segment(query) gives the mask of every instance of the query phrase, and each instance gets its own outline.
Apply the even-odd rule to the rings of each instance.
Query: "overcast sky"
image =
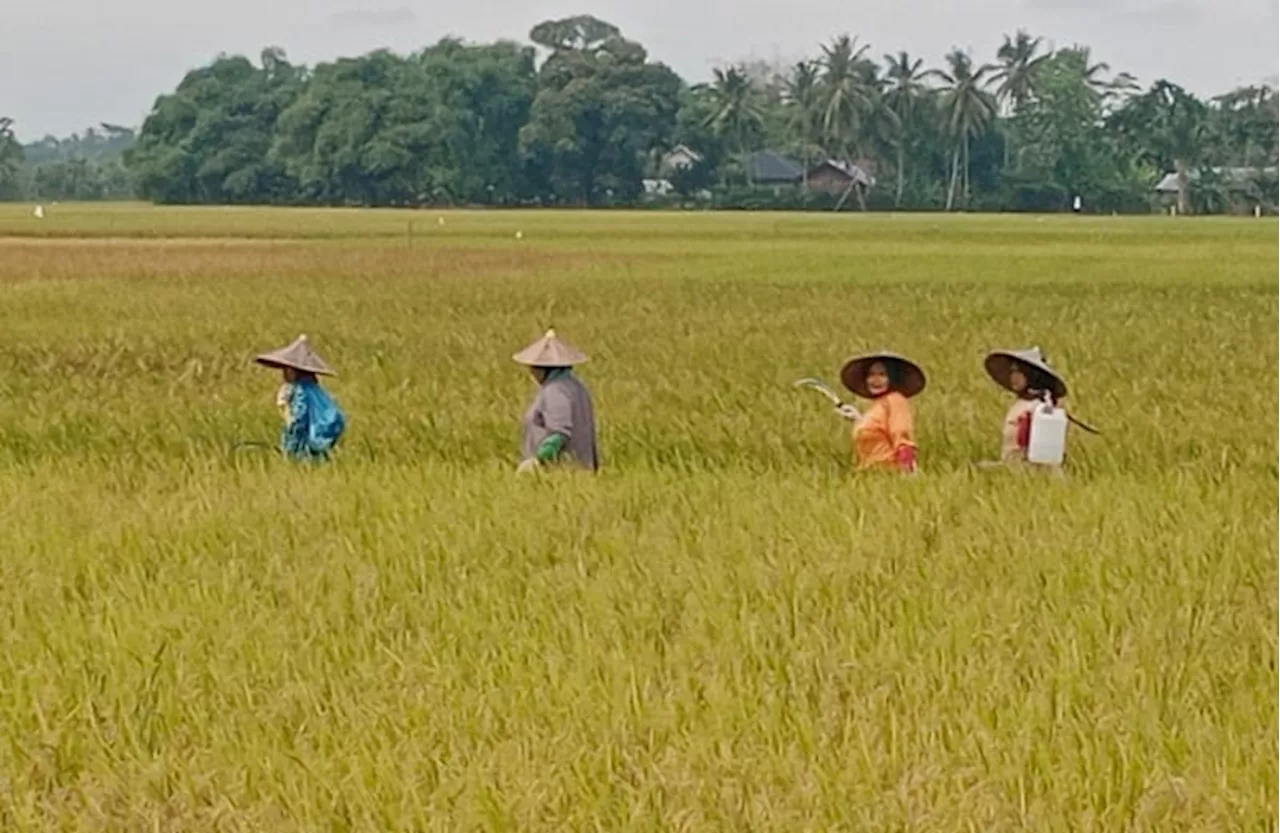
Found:
[[[626,36],[644,43],[650,54],[693,82],[705,78],[713,66],[751,58],[793,60],[818,52],[818,44],[846,31],[871,44],[874,56],[905,49],[935,66],[952,46],[966,47],[982,58],[991,58],[1004,33],[1023,27],[1059,45],[1088,44],[1097,59],[1137,75],[1144,84],[1164,76],[1204,96],[1272,78],[1277,73],[1277,0],[882,0],[875,2],[840,0],[575,0],[459,0],[447,3],[415,0],[0,0],[5,43],[0,51],[0,115],[15,118],[17,134],[26,141],[48,133],[62,135],[102,121],[138,125],[159,93],[171,90],[187,70],[210,61],[220,52],[257,55],[265,45],[282,45],[292,61],[310,64],[386,46],[404,53],[451,34],[468,40],[523,39],[534,22],[588,12],[619,25]]]

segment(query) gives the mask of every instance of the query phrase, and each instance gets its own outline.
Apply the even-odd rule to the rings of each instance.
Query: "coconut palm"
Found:
[[[1191,173],[1204,161],[1212,138],[1209,108],[1197,98],[1180,87],[1162,79],[1158,81],[1145,93],[1132,99],[1124,108],[1108,119],[1109,126],[1127,139],[1132,146],[1142,148],[1147,160],[1167,170],[1167,165],[1172,164],[1178,182],[1178,213],[1186,213],[1190,210],[1189,187]]]
[[[1043,38],[1033,36],[1020,28],[1012,39],[1006,34],[1003,44],[997,51],[999,68],[992,76],[992,81],[998,84],[995,97],[1011,116],[1035,94],[1038,71],[1049,57],[1048,53],[1038,53]]]
[[[871,63],[864,57],[869,47],[865,45],[858,46],[855,38],[843,35],[823,47],[820,102],[822,131],[827,148],[847,158],[855,157],[861,141],[861,133],[864,119],[875,108],[875,89],[869,82],[867,70]]]
[[[998,69],[991,78],[997,84],[996,98],[1005,114],[1011,116],[1020,111],[1035,96],[1039,75],[1050,54],[1039,52],[1043,38],[1034,37],[1020,28],[1013,37],[1004,36],[1004,42],[997,51]],[[1004,145],[1004,168],[1008,168],[1012,142],[1007,135]]]
[[[994,66],[986,64],[976,67],[967,52],[956,49],[946,56],[947,70],[931,70],[930,75],[943,81],[941,104],[944,131],[954,142],[946,205],[948,211],[952,209],[963,158],[963,177],[962,192],[967,201],[969,194],[969,148],[971,138],[986,129],[995,118],[997,107],[995,96],[988,90]]]
[[[895,195],[895,207],[900,205],[905,185],[905,151],[907,137],[919,103],[929,92],[925,84],[927,73],[923,68],[923,59],[912,59],[907,52],[901,51],[895,56],[885,55],[886,71],[885,75],[886,81],[883,94],[884,105],[894,116],[896,131],[894,143],[897,179]]]
[[[815,149],[821,149],[820,66],[814,61],[800,61],[793,66],[789,75],[783,82],[783,99],[785,104],[788,129],[799,147],[804,165],[804,183],[806,187],[809,162]]]
[[[1105,62],[1090,63],[1092,50],[1086,46],[1077,45],[1059,50],[1058,54],[1061,59],[1074,66],[1087,90],[1096,101],[1101,102],[1117,82],[1127,85],[1133,81],[1132,76],[1122,73],[1113,81],[1103,76],[1110,70],[1110,65]]]
[[[741,67],[731,67],[726,70],[715,68],[713,82],[707,89],[711,102],[711,110],[704,123],[715,135],[724,139],[731,151],[741,159],[751,138],[763,129],[764,115],[755,86]],[[751,177],[750,168],[742,159],[749,183]]]

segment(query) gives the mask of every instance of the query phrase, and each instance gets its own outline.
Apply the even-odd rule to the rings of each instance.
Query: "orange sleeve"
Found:
[[[895,450],[903,446],[915,447],[914,432],[914,419],[912,409],[906,397],[896,397],[889,410],[888,423],[890,443]]]

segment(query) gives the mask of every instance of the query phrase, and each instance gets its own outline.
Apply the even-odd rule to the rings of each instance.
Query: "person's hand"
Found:
[[[909,474],[915,474],[917,471],[917,456],[916,449],[911,446],[902,446],[897,451],[895,456],[897,464],[902,471]]]
[[[854,422],[858,421],[862,418],[860,413],[857,408],[850,404],[841,404],[835,408],[836,413],[845,419]]]
[[[541,467],[540,462],[535,458],[530,458],[521,462],[516,469],[516,473],[522,475],[537,472]]]

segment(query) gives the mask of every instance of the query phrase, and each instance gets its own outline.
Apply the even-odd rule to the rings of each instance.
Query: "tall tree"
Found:
[[[1036,90],[1037,75],[1049,55],[1040,52],[1042,38],[1033,36],[1020,28],[1012,38],[1005,34],[1003,43],[997,51],[998,68],[990,78],[997,85],[996,96],[998,101],[1005,109],[1006,114],[1013,114],[1033,96]]]
[[[1249,86],[1239,88],[1214,98],[1211,102],[1218,132],[1224,144],[1225,153],[1222,162],[1243,167],[1260,167],[1273,164],[1280,153],[1277,125],[1280,120],[1280,100],[1275,89],[1264,86]]]
[[[1027,31],[1019,29],[1012,38],[1005,34],[1003,43],[997,51],[998,68],[992,76],[992,81],[997,84],[996,98],[1006,116],[1015,115],[1035,94],[1039,73],[1049,56],[1039,51],[1043,38],[1031,36]],[[1013,143],[1007,135],[1005,145],[1004,167],[1009,167],[1009,154]]]
[[[14,123],[11,118],[0,116],[0,199],[13,199],[19,197],[21,192],[19,176],[24,157],[23,147],[14,134],[12,127]]]
[[[804,183],[807,188],[810,163],[816,154],[822,152],[821,113],[821,66],[813,61],[805,60],[796,63],[783,82],[783,99],[786,115],[786,124],[793,143],[804,165]]]
[[[590,18],[572,18],[567,21],[553,21],[536,26],[530,37],[554,50],[539,71],[538,90],[531,107],[529,120],[520,131],[520,146],[527,163],[538,172],[544,188],[585,205],[593,204],[610,191],[623,201],[641,194],[645,163],[651,149],[669,144],[684,83],[666,65],[649,62],[643,46],[623,38],[612,25]]]
[[[457,138],[441,136],[429,119],[431,102],[425,72],[421,65],[383,49],[357,58],[346,58],[317,66],[305,91],[281,114],[271,158],[280,162],[308,201],[336,204],[388,205],[414,202],[429,189],[424,172],[423,158],[436,143]]]
[[[563,19],[543,21],[532,28],[529,36],[531,41],[541,47],[555,53],[588,53],[596,50],[609,41],[621,38],[621,32],[615,25],[588,15],[579,15]]]
[[[857,44],[856,39],[846,35],[842,35],[822,47],[823,53],[820,62],[822,70],[820,95],[823,135],[827,150],[846,159],[856,156],[861,146],[864,121],[876,107],[876,91],[868,79],[874,72],[868,73],[869,62],[865,56],[870,46]]]
[[[221,56],[208,66],[189,72],[173,93],[159,97],[143,125],[136,144],[126,153],[126,162],[137,178],[140,195],[162,202],[192,203],[197,202],[247,203],[277,201],[296,190],[279,165],[269,155],[276,119],[305,86],[305,71],[289,64],[281,50],[270,47],[262,52],[260,68],[242,56]]]
[[[1177,85],[1162,79],[1155,82],[1147,92],[1130,100],[1126,106],[1112,115],[1108,121],[1110,127],[1141,151],[1144,158],[1166,171],[1171,164],[1176,175],[1178,187],[1177,203],[1180,214],[1190,211],[1189,187],[1191,171],[1200,163],[1208,149],[1211,129],[1209,109],[1203,102]]]
[[[745,73],[739,67],[731,67],[726,70],[714,69],[714,81],[707,88],[713,110],[708,114],[705,124],[714,134],[722,138],[728,147],[742,161],[750,184],[750,166],[745,164],[744,156],[751,140],[764,130],[764,113],[754,85]]]
[[[526,189],[519,147],[519,131],[527,121],[537,85],[534,49],[509,42],[470,46],[452,39],[445,39],[414,56],[425,72],[431,122],[437,135],[428,164],[429,190],[444,193],[451,198],[470,202],[509,201],[524,195]]]
[[[1088,65],[1070,51],[1055,52],[1041,67],[1035,94],[1024,102],[1012,121],[1020,142],[1017,171],[1010,174],[1010,184],[1025,192],[1016,202],[1040,208],[1061,208],[1072,195],[1084,195],[1090,205],[1140,202],[1130,187],[1132,180],[1114,143],[1109,141],[1103,123],[1103,102],[1089,82]]]
[[[1114,82],[1104,76],[1111,69],[1107,62],[1091,62],[1091,49],[1086,46],[1077,45],[1059,50],[1056,54],[1058,58],[1071,64],[1079,75],[1085,90],[1100,104],[1113,88]],[[1132,80],[1131,76],[1123,74],[1120,86],[1129,86]]]
[[[946,197],[946,210],[950,211],[954,204],[957,185],[963,161],[963,175],[962,192],[967,202],[970,193],[969,156],[971,140],[990,126],[996,115],[997,105],[995,97],[988,89],[993,66],[986,63],[976,67],[967,52],[956,49],[946,56],[947,70],[934,70],[930,73],[943,82],[941,106],[945,134],[953,141],[951,168]]]
[[[894,142],[896,157],[896,172],[895,207],[900,206],[905,186],[906,170],[906,148],[909,136],[914,128],[921,101],[929,94],[926,84],[927,75],[923,59],[914,59],[904,50],[895,55],[885,55],[886,73],[886,86],[884,92],[885,105],[896,117],[896,137]]]

